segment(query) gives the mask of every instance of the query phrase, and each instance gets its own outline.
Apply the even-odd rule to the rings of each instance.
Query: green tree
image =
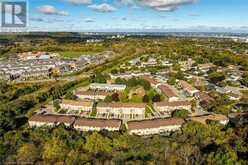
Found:
[[[18,163],[23,164],[21,163],[33,164],[38,160],[40,159],[40,155],[39,150],[34,144],[25,144],[21,146],[17,151],[17,163],[20,164]]]
[[[67,146],[64,141],[61,140],[55,137],[54,136],[51,140],[47,141],[44,145],[42,156],[43,159],[47,162],[51,163],[62,162],[64,161],[67,154],[68,149]]]
[[[189,114],[188,110],[182,109],[177,109],[179,110],[175,110],[172,114],[173,117],[181,118],[186,119],[187,118]]]
[[[112,150],[111,144],[111,140],[95,132],[92,133],[92,134],[86,137],[85,149],[91,153],[95,154],[103,152],[110,153]]]

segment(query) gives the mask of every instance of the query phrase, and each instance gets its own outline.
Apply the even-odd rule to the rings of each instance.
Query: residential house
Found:
[[[212,102],[213,101],[215,100],[207,94],[209,93],[203,92],[198,92],[194,94],[194,97],[202,103],[204,104],[208,104]]]
[[[153,88],[158,88],[159,84],[160,85],[162,84],[153,78],[149,76],[141,76],[141,78],[149,82]]]
[[[166,119],[159,119],[147,120],[135,121],[131,121],[127,122],[127,127],[129,134],[133,134],[141,136],[147,135],[158,134],[169,133],[180,130],[184,121],[183,119],[175,118],[168,118]]]
[[[207,72],[212,68],[216,67],[217,66],[212,63],[206,63],[204,64],[198,64],[198,67],[201,72],[206,73]]]

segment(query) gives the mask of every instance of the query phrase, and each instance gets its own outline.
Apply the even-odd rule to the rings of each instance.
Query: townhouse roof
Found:
[[[198,64],[198,67],[202,69],[206,69],[211,68],[217,66],[212,63],[206,63],[204,64]]]
[[[129,130],[142,129],[146,129],[157,128],[165,126],[181,125],[185,122],[184,121],[183,119],[175,118],[168,118],[166,119],[159,119],[147,120],[135,121],[131,121],[127,122],[128,128]]]
[[[60,123],[64,123],[71,124],[75,121],[75,117],[71,116],[62,115],[58,115],[57,117],[57,121],[55,122]]]
[[[75,121],[74,126],[87,126],[94,127],[107,128],[105,127],[119,128],[121,125],[121,120],[113,119],[109,120],[105,119],[96,119],[84,118],[80,118]]]
[[[160,107],[166,106],[171,107],[186,106],[190,106],[191,104],[191,102],[186,100],[182,100],[184,101],[176,101],[170,102],[166,101],[160,102],[155,103],[156,106],[162,106]]]
[[[126,88],[126,85],[124,84],[114,84],[100,83],[91,83],[90,86],[92,88]]]
[[[76,106],[92,106],[93,103],[89,101],[83,101],[69,100],[62,100],[62,103],[61,104],[69,105]]]
[[[146,104],[142,103],[106,103],[100,102],[102,103],[98,103],[97,107],[101,107],[106,108],[108,107],[113,108],[145,108]]]
[[[166,95],[166,96],[170,98],[173,97],[177,97],[177,94],[168,86],[170,85],[161,85],[158,87],[162,92],[162,93]]]
[[[36,114],[34,115],[28,120],[34,122],[39,122],[52,123],[56,123],[57,117],[56,115],[48,115]]]

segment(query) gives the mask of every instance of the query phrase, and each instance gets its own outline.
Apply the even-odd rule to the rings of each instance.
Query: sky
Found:
[[[33,31],[187,31],[206,32],[210,31],[217,32],[233,32],[248,32],[248,0],[29,0],[29,28]]]

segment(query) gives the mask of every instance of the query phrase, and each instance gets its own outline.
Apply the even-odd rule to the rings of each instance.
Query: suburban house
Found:
[[[179,80],[177,83],[177,86],[183,90],[187,95],[192,96],[197,92],[199,91],[196,89],[191,85],[187,82],[183,80]]]
[[[122,123],[121,120],[112,120],[96,119],[84,118],[80,118],[75,121],[74,126],[75,129],[81,131],[99,131],[103,130],[114,131],[119,131]]]
[[[97,90],[112,91],[122,91],[126,89],[126,85],[120,84],[114,84],[98,83],[94,83],[90,84],[89,88],[92,90]]]
[[[190,101],[175,101],[171,102],[165,101],[164,102],[160,102],[154,103],[154,108],[158,111],[164,113],[165,113],[165,115],[171,116],[171,113],[176,110],[180,109],[184,109],[189,111],[190,113],[191,111],[192,106]]]
[[[167,97],[169,102],[176,101],[180,100],[179,99],[179,98],[173,89],[168,85],[159,85],[158,88],[160,91],[162,93]]]
[[[93,102],[88,101],[84,101],[68,100],[62,100],[62,102],[60,104],[61,109],[69,110],[82,111],[91,111],[93,107]]]
[[[220,123],[221,124],[226,125],[229,121],[228,117],[224,116],[226,115],[218,114],[211,114],[207,115],[194,117],[191,117],[190,120],[198,122],[203,124],[207,124],[207,121],[215,121]]]
[[[179,63],[181,67],[181,70],[184,71],[190,70],[192,66],[195,62],[195,61],[190,58],[186,61],[180,61]]]
[[[75,120],[75,117],[71,116],[58,115],[54,115],[50,114],[48,115],[36,114],[34,115],[30,118],[28,122],[30,127],[38,127],[47,126],[52,127],[57,125],[58,124],[62,124],[62,123],[66,125],[67,126],[71,126]]]
[[[88,100],[103,100],[107,97],[106,96],[113,94],[112,93],[103,91],[94,91],[91,90],[87,91],[79,91],[74,94],[80,99],[85,100],[85,99]]]
[[[127,128],[129,132],[129,134],[133,134],[142,136],[143,135],[147,135],[158,134],[169,133],[180,130],[182,125],[184,122],[184,120],[183,119],[175,118],[168,118],[166,119],[159,119],[147,120],[135,121],[131,121],[127,122]]]
[[[144,116],[145,112],[145,109],[146,105],[142,103],[98,103],[97,108],[97,113],[100,114],[107,114],[122,115],[120,114],[129,115],[140,115]]]

